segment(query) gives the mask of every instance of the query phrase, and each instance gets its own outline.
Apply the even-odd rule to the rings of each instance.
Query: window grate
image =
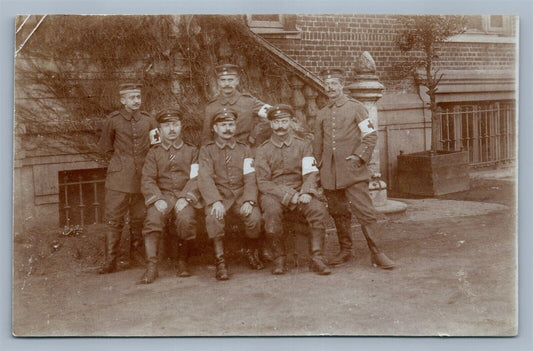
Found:
[[[58,172],[59,184],[59,222],[61,226],[84,225],[102,222],[105,191],[104,187],[105,183],[106,171],[105,167],[96,169],[74,170]]]

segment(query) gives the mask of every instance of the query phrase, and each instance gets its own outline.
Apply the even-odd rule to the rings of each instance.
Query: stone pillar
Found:
[[[293,90],[292,101],[292,107],[294,108],[297,119],[302,125],[306,123],[306,117],[304,111],[304,107],[306,103],[305,97],[302,91],[304,84],[297,76],[291,76],[290,81],[290,85]]]
[[[309,86],[310,85],[305,85],[303,92],[305,99],[306,103],[305,108],[305,112],[307,119],[307,126],[311,129],[309,130],[314,130],[317,112],[318,112],[318,107],[316,101],[317,95],[318,97],[318,92],[314,89]]]
[[[379,125],[377,107],[377,102],[383,95],[384,86],[380,83],[376,74],[375,73],[376,69],[374,60],[369,53],[365,51],[358,59],[356,65],[356,82],[348,85],[349,95],[361,102],[367,109],[369,113],[369,117],[375,129],[378,130]],[[372,176],[380,176],[380,168],[379,145],[376,145],[372,158],[369,164],[369,168]]]
[[[367,109],[369,113],[369,117],[375,129],[378,130],[379,124],[377,105],[377,101],[381,98],[384,87],[380,82],[376,74],[376,68],[375,63],[371,55],[366,51],[356,60],[356,81],[348,86],[349,95],[361,102]],[[381,212],[388,213],[401,212],[405,210],[406,205],[397,201],[392,201],[387,199],[387,184],[381,179],[380,166],[379,141],[373,152],[372,158],[369,163],[369,168],[372,178],[369,185],[370,194],[373,200],[374,206]]]

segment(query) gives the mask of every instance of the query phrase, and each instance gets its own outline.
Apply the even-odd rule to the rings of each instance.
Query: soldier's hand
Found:
[[[224,206],[221,201],[216,201],[212,206],[211,211],[211,215],[214,215],[216,219],[221,220],[224,218],[225,210]]]
[[[354,155],[350,155],[346,157],[346,160],[353,160],[356,167],[360,167],[363,163],[362,159],[359,157]]]
[[[182,211],[189,203],[188,202],[185,198],[180,198],[176,203],[174,209],[175,207],[175,211],[178,212]]]
[[[240,209],[240,214],[245,217],[248,216],[252,213],[253,207],[250,202],[246,201],[248,202],[244,202]]]
[[[295,204],[297,204],[298,203],[299,195],[297,192],[291,199],[290,203]]]
[[[311,196],[310,194],[301,194],[298,199],[298,202],[306,204],[310,202],[312,197]]]
[[[164,200],[157,200],[154,205],[159,212],[163,213],[167,210],[168,206],[167,202]]]

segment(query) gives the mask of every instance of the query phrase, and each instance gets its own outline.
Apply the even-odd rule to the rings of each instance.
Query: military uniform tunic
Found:
[[[105,188],[128,193],[140,193],[141,175],[145,157],[150,147],[149,131],[158,127],[158,123],[147,113],[142,111],[137,111],[132,114],[123,109],[109,115],[104,125],[101,137],[98,145],[101,152],[105,153],[112,152],[113,154],[108,166]]]
[[[254,140],[254,144],[258,145],[270,136],[270,125],[261,111],[265,106],[265,104],[251,95],[236,91],[230,98],[223,95],[219,95],[207,104],[205,111],[205,117],[203,127],[202,138],[203,144],[213,140],[212,124],[212,120],[215,114],[225,108],[230,109],[236,112],[238,116],[236,123],[236,132],[235,136],[236,140],[249,144],[249,136]],[[259,117],[259,113],[264,116]]]
[[[284,215],[290,215],[294,211],[303,214],[311,228],[318,228],[323,229],[327,214],[326,206],[317,199],[317,183],[319,174],[313,154],[310,142],[290,134],[284,141],[274,134],[257,149],[255,166],[258,186],[260,193],[261,208],[263,209],[265,224],[265,232],[270,233],[282,234],[282,220]],[[309,203],[294,204],[290,202],[296,193],[314,195]]]
[[[241,217],[245,225],[247,237],[257,238],[260,232],[261,216],[258,206],[254,206],[251,215],[244,217],[239,215],[239,211],[244,202],[250,201],[257,204],[257,187],[253,165],[252,151],[246,144],[233,140],[229,142],[223,142],[216,140],[201,147],[199,155],[199,167],[198,184],[200,192],[205,202],[206,224],[208,234],[210,238],[224,236],[224,220],[218,220],[211,213],[212,205],[216,202],[221,201],[226,209],[226,214],[232,214]]]
[[[344,189],[355,183],[369,180],[369,172],[366,164],[371,159],[373,150],[377,141],[377,134],[373,132],[363,137],[359,123],[368,123],[368,110],[359,102],[343,95],[338,100],[327,105],[318,112],[317,116],[313,149],[317,161],[321,166],[320,170],[322,187],[327,190]],[[356,155],[366,163],[359,167],[355,167],[353,160],[345,160],[348,155]]]
[[[368,110],[359,102],[343,95],[338,99],[318,111],[313,149],[320,167],[321,183],[328,201],[328,210],[333,217],[339,216],[350,217],[349,206],[361,224],[366,225],[377,221],[378,216],[374,208],[368,192],[369,171],[366,165],[370,160],[377,141],[377,134],[368,118]],[[354,159],[346,159],[349,155],[354,155],[362,160],[362,164],[358,167]]]
[[[161,144],[155,146],[148,152],[143,169],[141,189],[145,199],[145,203],[148,208],[143,230],[143,235],[160,234],[163,230],[166,222],[171,215],[177,200],[181,198],[188,199],[191,203],[175,215],[175,222],[179,238],[186,240],[196,238],[196,223],[194,207],[200,206],[200,197],[197,180],[198,170],[198,149],[181,141],[176,144],[169,144],[163,140]],[[164,200],[168,206],[164,213],[159,212],[154,204],[159,200]]]
[[[157,122],[148,113],[141,111],[130,113],[123,108],[110,114],[105,122],[98,146],[101,153],[113,153],[108,166],[105,185],[106,189],[105,202],[105,213],[106,223],[117,228],[121,228],[124,222],[124,217],[129,210],[132,230],[140,233],[146,210],[140,187],[142,170],[145,157],[150,147],[149,131],[158,127]]]

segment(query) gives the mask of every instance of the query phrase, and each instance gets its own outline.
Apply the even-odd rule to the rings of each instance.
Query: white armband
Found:
[[[318,172],[318,168],[316,166],[316,161],[314,157],[310,156],[308,157],[303,157],[302,160],[302,176],[312,172]]]
[[[258,116],[262,118],[267,118],[267,111],[273,106],[266,104],[260,108],[258,112]]]
[[[370,134],[375,131],[374,127],[372,123],[369,118],[367,118],[358,124],[358,126],[361,132],[362,136],[363,137],[364,137]]]
[[[192,179],[198,176],[198,174],[199,164],[195,163],[196,164],[191,164],[190,171],[190,179]]]
[[[244,159],[243,168],[243,175],[247,175],[247,174],[255,172],[255,169],[253,165],[253,158],[246,158]]]
[[[150,138],[150,144],[153,145],[161,143],[160,134],[159,130],[156,128],[151,130],[150,130],[149,134]]]

